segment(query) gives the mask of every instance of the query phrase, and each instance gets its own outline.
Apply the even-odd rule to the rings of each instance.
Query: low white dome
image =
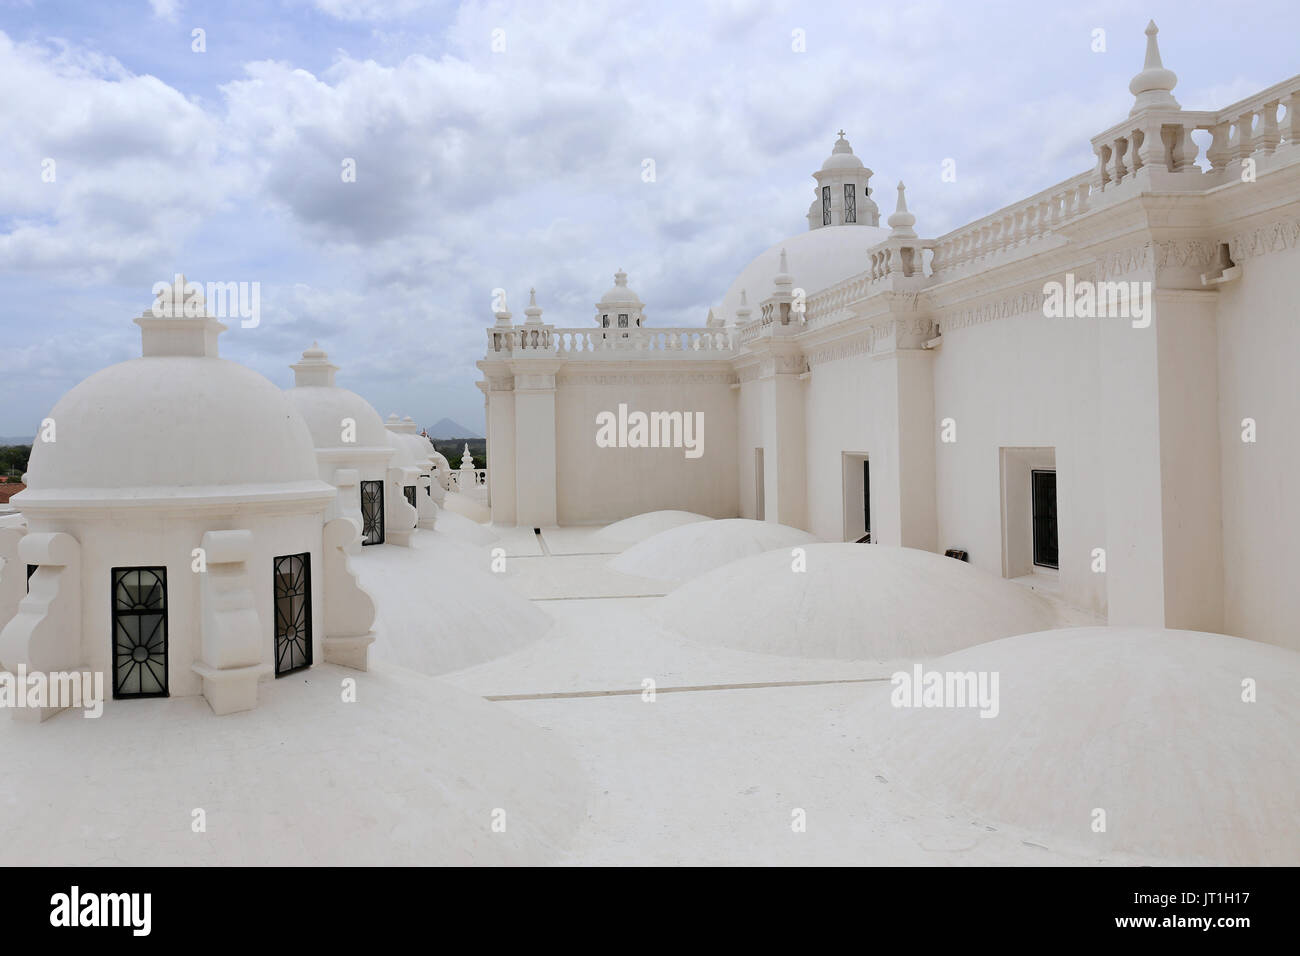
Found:
[[[606,526],[592,537],[592,543],[600,548],[621,551],[662,532],[686,524],[711,520],[707,516],[687,511],[673,510],[660,510],[636,515]]]
[[[752,320],[761,316],[760,303],[773,293],[775,276],[779,273],[780,254],[785,249],[794,287],[803,289],[807,297],[869,269],[868,251],[889,236],[889,229],[863,225],[849,227],[813,229],[793,236],[774,245],[753,259],[740,273],[714,311],[715,318],[730,324],[735,323],[742,290],[746,292]]]
[[[890,683],[872,687],[848,713],[848,723],[882,742],[865,764],[890,782],[954,812],[963,810],[987,824],[1017,826],[1033,841],[1056,849],[1073,844],[1097,858],[1106,853],[1133,853],[1166,861],[1226,865],[1295,865],[1300,863],[1300,751],[1294,739],[1300,720],[1300,655],[1292,650],[1216,634],[1149,628],[1097,627],[1026,634],[975,646],[928,663],[923,671],[998,674],[997,717],[983,718],[976,707],[894,707]],[[1243,680],[1254,682],[1255,702],[1243,701]],[[1093,831],[1097,808],[1105,812],[1105,831]]]
[[[752,652],[801,657],[880,661],[908,660],[941,654],[997,638],[1050,628],[1058,624],[1057,611],[1041,595],[957,560],[921,550],[874,544],[819,543],[804,546],[804,571],[795,571],[790,549],[762,554],[729,564],[685,584],[668,594],[654,611],[666,625],[690,640]]]
[[[280,389],[258,373],[236,363],[216,357],[167,355],[138,358],[106,368],[90,376],[60,399],[48,416],[55,422],[55,441],[35,443],[28,468],[28,489],[20,495],[22,505],[83,499],[164,498],[217,495],[278,495],[334,490],[319,481],[311,433],[299,412]]]
[[[622,573],[665,581],[689,580],[719,567],[762,552],[811,544],[819,540],[805,531],[771,522],[738,518],[685,523],[657,534],[631,547],[609,562],[610,567]]]

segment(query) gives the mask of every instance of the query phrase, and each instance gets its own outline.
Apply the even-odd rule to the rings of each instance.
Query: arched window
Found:
[[[361,509],[363,525],[362,545],[370,545],[383,543],[385,539],[384,520],[383,481],[361,481]]]
[[[310,580],[310,553],[275,557],[273,562],[275,611],[275,677],[311,666],[312,654]]]
[[[112,569],[113,665],[113,699],[168,696],[168,662],[166,580],[166,567],[129,567]]]

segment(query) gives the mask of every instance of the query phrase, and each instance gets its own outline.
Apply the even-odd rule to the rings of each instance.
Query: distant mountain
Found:
[[[475,431],[459,424],[447,418],[443,418],[434,425],[426,429],[430,438],[438,439],[482,438]]]

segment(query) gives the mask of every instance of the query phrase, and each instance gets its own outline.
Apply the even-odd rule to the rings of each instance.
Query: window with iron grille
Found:
[[[629,318],[628,314],[619,314],[618,319],[618,328],[629,328]]]
[[[856,223],[855,185],[851,183],[844,184],[844,223]]]
[[[417,507],[416,498],[416,486],[403,486],[403,494],[409,504],[413,507]]]
[[[384,524],[384,510],[383,481],[361,481],[362,542],[363,546],[383,543],[385,539]]]
[[[1033,550],[1033,563],[1038,566],[1056,569],[1059,565],[1056,472],[1051,470],[1031,470],[1032,498]]]
[[[166,567],[129,567],[111,569],[111,604],[113,639],[113,699],[168,697],[168,662],[166,576]]]
[[[312,662],[310,587],[310,553],[274,557],[275,673],[276,677],[309,667]]]
[[[830,186],[828,185],[823,187],[822,192],[822,211],[823,225],[830,225],[832,221],[831,216],[831,193]]]

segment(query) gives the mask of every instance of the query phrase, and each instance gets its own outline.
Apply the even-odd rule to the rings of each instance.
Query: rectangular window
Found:
[[[629,328],[629,314],[619,314],[618,319],[618,328]]]
[[[844,184],[844,223],[856,223],[855,184]]]
[[[277,677],[312,666],[312,654],[310,578],[310,553],[274,557],[273,578],[275,632],[275,673]]]
[[[1055,569],[1059,566],[1056,472],[1047,470],[1033,470],[1031,474],[1032,494],[1033,562],[1037,566]]]
[[[403,486],[403,494],[409,504],[413,507],[417,507],[416,486]]]
[[[168,696],[166,567],[112,568],[113,699],[160,697]]]
[[[384,524],[384,497],[383,481],[361,481],[362,539],[363,546],[383,543],[385,539]]]
[[[830,225],[832,221],[831,216],[831,191],[829,185],[822,188],[822,213],[823,225]]]

